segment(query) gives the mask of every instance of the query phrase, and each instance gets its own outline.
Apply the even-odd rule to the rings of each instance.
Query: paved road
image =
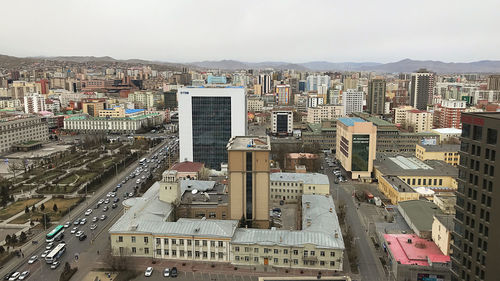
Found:
[[[343,187],[344,186],[350,190],[351,182],[349,181],[345,183],[337,184],[334,183],[334,176],[331,169],[324,161],[325,172],[328,176],[330,180],[330,190],[335,200],[339,199],[346,203],[346,219],[352,230],[355,241],[355,246],[358,251],[358,266],[362,280],[377,281],[382,281],[386,280],[385,274],[376,254],[375,250],[358,215],[355,203],[351,192],[347,192]]]
[[[123,207],[122,203],[125,192],[132,192],[136,184],[137,177],[129,180],[118,189],[116,198],[119,198],[118,207],[112,210],[111,206],[114,198],[110,196],[110,203],[101,205],[98,210],[95,208],[97,203],[100,199],[106,199],[106,193],[110,191],[128,175],[140,165],[136,162],[128,167],[99,191],[102,196],[95,196],[81,204],[88,204],[88,207],[84,208],[79,212],[70,216],[72,222],[77,218],[87,217],[87,224],[78,226],[79,230],[83,230],[87,234],[88,238],[83,241],[79,241],[75,235],[69,232],[76,225],[72,225],[65,230],[64,240],[67,245],[67,249],[61,258],[61,266],[54,270],[50,269],[50,265],[46,264],[44,260],[39,258],[39,260],[33,264],[27,265],[28,253],[25,258],[20,260],[16,266],[14,271],[20,271],[29,270],[32,276],[27,280],[58,280],[65,262],[69,262],[74,266],[78,266],[81,270],[76,273],[83,278],[89,269],[88,265],[93,264],[98,260],[104,259],[104,249],[109,249],[109,240],[108,229],[119,217],[123,211]],[[171,145],[175,144],[175,138],[162,143],[144,157],[150,158],[155,153],[164,148],[166,144]],[[104,220],[99,220],[95,223],[98,227],[94,230],[89,230],[94,216],[99,217],[104,214],[108,217]],[[39,247],[34,251],[33,255],[41,255],[45,249],[46,244],[45,241],[39,241]],[[88,216],[83,215],[86,209],[93,209],[92,214]],[[109,209],[106,213],[103,209],[107,205]],[[146,173],[143,171],[139,177],[143,176]],[[98,250],[103,254],[97,255]],[[74,257],[78,254],[78,260]],[[75,276],[76,280],[80,280]]]
[[[179,272],[178,277],[172,280],[185,281],[257,281],[259,277],[255,276],[250,276],[230,274],[213,273],[191,272]],[[169,277],[163,277],[163,271],[155,268],[151,277],[146,277],[143,275],[137,277],[133,281],[145,281],[154,280],[167,279]]]

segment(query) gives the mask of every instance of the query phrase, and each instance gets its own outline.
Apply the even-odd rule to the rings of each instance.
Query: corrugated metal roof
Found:
[[[358,117],[341,117],[337,119],[337,120],[341,122],[347,126],[355,126],[353,125],[357,122],[368,122],[363,119]]]
[[[329,181],[328,176],[318,173],[292,173],[280,172],[278,173],[271,173],[270,175],[270,179],[271,181],[280,182],[294,182],[292,181],[302,182],[305,184],[329,184]]]

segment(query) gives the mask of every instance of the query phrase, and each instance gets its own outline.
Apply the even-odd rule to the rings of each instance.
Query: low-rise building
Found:
[[[408,131],[417,133],[422,132],[429,132],[433,127],[433,117],[432,113],[425,111],[414,109],[408,111],[406,116],[405,127]]]
[[[2,153],[10,151],[11,147],[16,144],[21,144],[32,141],[43,142],[47,141],[49,137],[48,135],[49,131],[47,122],[43,121],[42,118],[38,117],[23,115],[9,115],[0,117],[0,153]]]
[[[423,161],[428,160],[440,160],[445,162],[451,165],[456,166],[458,165],[460,158],[458,151],[459,151],[460,145],[458,144],[455,145],[453,144],[429,145],[416,144],[416,152],[415,154],[416,158]]]
[[[433,202],[446,214],[455,214],[455,207],[457,196],[453,193],[437,193],[439,194],[435,194],[433,198]]]
[[[401,281],[412,280],[434,280],[451,281],[451,274],[449,269],[450,265],[450,257],[442,254],[440,250],[434,242],[424,239],[412,234],[384,234],[383,237],[384,238],[383,245],[389,259],[389,269],[392,276],[391,280]]]
[[[204,164],[199,162],[196,162],[184,161],[174,164],[170,169],[170,170],[174,170],[178,173],[176,174],[178,179],[190,179],[194,180],[199,179],[202,172],[204,168]]]
[[[336,120],[324,120],[320,123],[308,123],[305,131],[302,131],[302,140],[304,145],[310,145],[319,144],[321,150],[329,150],[334,151],[336,148]]]
[[[444,255],[450,255],[450,247],[452,239],[451,234],[454,225],[453,221],[454,215],[434,215],[432,227],[432,239],[439,248]]]
[[[316,173],[289,173],[279,172],[279,173],[270,173],[270,198],[274,201],[280,201],[282,200],[288,203],[294,202],[298,202],[304,194],[310,194],[327,195],[330,193],[329,188],[329,180],[327,175]]]
[[[394,176],[383,176],[379,178],[378,185],[378,189],[390,200],[392,204],[396,205],[400,202],[410,200],[418,200],[420,196],[418,192],[417,192],[409,185],[398,177]]]
[[[421,238],[426,239],[430,239],[432,236],[432,227],[433,219],[434,215],[443,215],[443,212],[433,203],[429,201],[425,200],[411,200],[407,201],[399,202],[398,209],[404,219],[408,225],[414,232],[417,235]]]
[[[247,111],[250,112],[261,112],[264,106],[264,102],[262,98],[259,96],[249,96],[247,100]]]
[[[287,268],[298,268],[343,271],[344,244],[332,197],[319,195],[303,195],[302,200],[302,230],[253,229],[247,228],[237,229],[232,240],[231,260],[234,265],[260,265]]]
[[[119,118],[96,117],[84,116],[76,116],[70,117],[64,120],[64,129],[69,131],[93,133],[134,133],[144,128],[153,127],[162,124],[161,116],[158,114],[147,114],[138,116]]]
[[[461,129],[451,128],[437,128],[439,129],[434,129],[430,131],[439,134],[439,137],[440,143],[445,143],[450,142],[454,140],[458,142],[462,131]]]

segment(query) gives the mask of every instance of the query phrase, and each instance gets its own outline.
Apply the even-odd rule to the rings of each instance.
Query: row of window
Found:
[[[218,241],[198,240],[194,240],[194,242],[195,246],[200,246],[207,247],[209,242],[211,247],[224,247],[225,243],[222,241]],[[187,246],[191,246],[193,241],[193,240],[189,239],[175,239],[163,238],[164,244],[168,245],[170,240],[172,245],[181,245],[187,244]],[[149,244],[149,237],[144,235],[143,240],[145,244]],[[137,241],[136,236],[130,236],[131,241],[132,243],[136,243]],[[124,242],[124,237],[122,236],[118,236],[118,241],[116,242]],[[161,240],[162,238],[156,238],[156,244],[159,245],[161,244]]]
[[[329,265],[324,261],[318,261],[320,262],[314,261],[309,261],[306,260],[302,261],[303,265],[308,265],[313,266],[317,264],[321,266],[325,266]],[[235,256],[235,261],[242,261],[249,262],[250,260],[250,256]],[[299,260],[298,259],[294,259],[290,260],[286,258],[283,259],[283,264],[289,264],[290,262],[294,264],[294,265],[298,265],[299,264]],[[273,264],[278,265],[279,263],[279,259],[277,258],[273,258],[272,260]],[[253,262],[255,263],[259,263],[259,257],[253,257]],[[330,261],[329,263],[330,268],[335,266],[335,261]]]
[[[462,123],[462,137],[468,138],[472,138],[474,140],[478,141],[482,141],[483,135],[483,127],[479,126],[473,126],[469,124],[464,123],[463,125]],[[488,128],[486,131],[486,143],[489,144],[493,145],[497,145],[498,132],[496,129]],[[472,129],[472,137],[471,134],[471,127]]]
[[[274,253],[275,254],[280,254],[281,252],[285,255],[289,254],[289,250],[287,249],[282,249],[284,250],[278,249],[264,248],[263,250],[264,254]],[[302,251],[304,257],[311,256],[316,256],[316,251],[312,250],[311,251],[305,250]],[[261,248],[258,248],[244,247],[244,252],[248,252],[259,253],[260,249]],[[325,251],[319,251],[319,256],[324,257],[326,256],[327,252]],[[295,255],[299,255],[299,250],[292,250],[292,254]],[[240,249],[241,250],[239,246],[235,246],[234,249],[235,252],[240,252]],[[330,257],[335,257],[335,253],[334,251],[330,251],[329,253]]]
[[[414,178],[410,179],[410,178],[405,179],[403,178],[407,183],[409,185],[425,185],[442,186],[443,184],[443,179],[425,179],[420,178],[416,179]]]
[[[291,182],[293,183],[288,182],[284,183],[286,182],[271,182],[271,186],[300,186],[302,187],[303,185],[303,183]]]

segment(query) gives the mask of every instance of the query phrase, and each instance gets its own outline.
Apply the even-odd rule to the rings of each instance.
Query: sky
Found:
[[[172,62],[188,62],[229,59],[251,62],[274,61],[299,62],[318,61],[343,62],[392,62],[407,58],[419,60],[438,60],[448,62],[468,62],[480,60],[500,60],[500,0],[494,0],[417,0],[410,1],[392,0],[246,0],[212,0],[208,1],[180,0],[47,0],[25,0],[21,1],[2,1],[0,20],[0,54],[22,57],[33,56],[109,56],[119,59],[129,59],[133,58]]]

